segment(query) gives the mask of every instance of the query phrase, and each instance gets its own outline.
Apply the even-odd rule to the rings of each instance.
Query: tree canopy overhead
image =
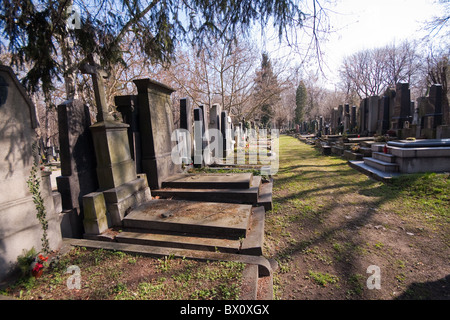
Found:
[[[0,10],[0,27],[3,31],[3,45],[12,55],[11,65],[20,66],[27,62],[30,67],[23,82],[29,90],[34,91],[40,86],[45,93],[52,89],[52,82],[63,76],[67,83],[69,73],[74,72],[88,55],[95,54],[106,69],[110,64],[123,63],[121,43],[125,36],[130,34],[139,45],[140,53],[152,61],[157,62],[168,63],[173,59],[176,48],[183,43],[193,44],[200,48],[207,48],[218,39],[232,40],[237,33],[249,34],[249,30],[254,23],[259,23],[263,26],[272,21],[280,36],[288,29],[302,26],[304,21],[309,15],[303,0],[150,0],[123,0],[119,1],[94,0],[3,0]],[[67,22],[73,13],[69,8],[74,8],[80,20],[80,25],[73,29],[67,27]]]

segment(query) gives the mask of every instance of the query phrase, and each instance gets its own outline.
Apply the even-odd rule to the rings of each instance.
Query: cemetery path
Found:
[[[450,176],[446,174],[426,174],[403,177],[391,184],[386,184],[372,180],[348,166],[346,160],[333,156],[322,156],[312,145],[307,145],[292,137],[280,136],[280,169],[274,178],[273,199],[273,210],[266,213],[264,255],[278,260],[280,268],[274,274],[274,290],[276,299],[450,299],[450,216]]]

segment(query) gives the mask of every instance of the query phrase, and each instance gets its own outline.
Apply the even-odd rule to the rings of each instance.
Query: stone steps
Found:
[[[252,173],[228,174],[216,173],[209,173],[207,174],[185,174],[175,175],[162,182],[162,188],[174,188],[197,189],[247,189],[251,187],[252,183]]]
[[[386,162],[384,161],[372,158],[364,157],[363,160],[366,165],[367,165],[383,172],[398,172],[399,170],[399,166],[395,163]]]
[[[123,219],[123,227],[137,229],[167,231],[192,234],[220,236],[225,238],[234,239],[245,237],[248,229],[252,206],[245,204],[219,203],[213,202],[199,202],[180,200],[154,199],[136,208]]]
[[[382,152],[373,152],[372,155],[373,158],[378,160],[390,163],[395,163],[395,156],[391,154]]]
[[[197,201],[207,201],[229,203],[237,203],[250,204],[254,206],[264,206],[266,210],[270,210],[272,207],[272,182],[268,182],[262,183],[262,176],[252,176],[250,188],[229,188],[225,189],[215,188],[163,188],[150,191],[154,197],[157,196],[163,199],[175,199]]]
[[[262,249],[263,241],[265,212],[263,208],[252,208],[252,213],[249,217],[249,223],[245,237],[229,239],[227,236],[219,236],[223,233],[213,234],[197,234],[189,232],[175,232],[167,230],[156,230],[131,228],[127,228],[114,237],[116,242],[153,246],[215,252],[232,253],[236,253],[252,255],[262,255]]]

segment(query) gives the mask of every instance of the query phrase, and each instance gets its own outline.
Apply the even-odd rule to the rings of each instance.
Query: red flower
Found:
[[[38,256],[41,261],[46,262],[48,260],[48,256],[46,257],[45,257],[41,254],[38,255]]]
[[[33,272],[37,272],[44,267],[43,266],[43,265],[39,263],[36,263],[33,269]]]

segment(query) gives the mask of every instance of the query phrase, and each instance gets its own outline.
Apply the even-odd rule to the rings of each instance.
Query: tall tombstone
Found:
[[[368,133],[368,127],[367,129],[368,121],[368,98],[364,98],[360,103],[359,117],[360,121],[359,119],[360,126],[359,131],[360,134],[365,135]]]
[[[220,132],[221,128],[221,116],[222,108],[220,104],[213,104],[210,109],[209,120],[209,128],[219,130]]]
[[[200,109],[202,114],[203,132],[203,149],[204,153],[203,155],[204,159],[204,163],[207,165],[211,164],[212,161],[211,158],[212,157],[211,152],[209,148],[210,141],[209,128],[209,118],[208,107],[200,104],[199,109]]]
[[[357,125],[357,108],[356,106],[352,106],[351,109],[350,126],[350,130],[352,133]]]
[[[438,126],[442,125],[443,116],[442,109],[443,92],[441,84],[433,84],[430,88],[429,96],[429,100],[432,105],[434,106],[433,127],[434,129]]]
[[[225,110],[224,109],[221,113],[221,130],[223,142],[223,157],[226,158],[232,150],[231,148],[232,144],[231,129],[230,123],[228,117],[227,111]]]
[[[92,76],[95,97],[97,109],[97,122],[90,126],[94,144],[97,166],[96,170],[99,184],[99,189],[84,196],[83,197],[85,237],[95,236],[104,232],[111,226],[121,227],[125,214],[134,208],[151,199],[150,191],[145,174],[137,175],[134,162],[131,156],[128,135],[129,125],[115,120],[109,111],[106,102],[103,78],[106,74],[91,59],[90,64],[83,65],[81,71]]]
[[[350,108],[349,104],[345,104],[344,107],[344,132],[346,133],[350,132]]]
[[[183,98],[181,99],[180,100],[180,129],[184,129],[187,130],[188,134],[189,135],[185,136],[186,141],[190,139],[190,151],[191,157],[192,159],[194,149],[193,138],[192,140],[193,135],[192,104],[189,98]]]
[[[136,95],[127,95],[123,96],[115,96],[115,103],[117,110],[122,114],[123,122],[129,125],[128,130],[127,129],[128,134],[131,157],[134,160],[136,173],[142,173],[141,158],[141,143],[139,123],[139,116],[138,99]]]
[[[338,107],[338,111],[337,115],[338,119],[337,118],[338,123],[338,127],[344,126],[343,125],[344,117],[343,119],[344,110],[343,105],[339,105]]]
[[[204,151],[206,144],[203,138],[205,133],[205,130],[203,118],[203,111],[199,108],[194,108],[194,167],[199,168],[205,166],[205,160],[203,156],[204,155]]]
[[[407,83],[396,83],[396,91],[394,101],[392,119],[392,129],[396,130],[397,129],[403,129],[404,121],[410,121],[410,106],[411,108],[410,101],[411,103],[409,84]]]
[[[320,137],[323,133],[324,135],[324,125],[323,118],[321,115],[319,118],[319,125],[318,132],[319,130],[319,135]]]
[[[37,210],[27,184],[34,161],[38,161],[38,155],[33,153],[33,147],[37,148],[37,136],[35,131],[39,126],[36,110],[34,105],[10,67],[0,65],[0,201],[0,282],[7,278],[13,271],[16,265],[18,256],[34,247],[38,251],[42,250],[41,241],[43,230],[36,216]],[[37,176],[41,179],[40,190],[46,210],[48,226],[47,234],[51,250],[57,250],[62,244],[62,239],[60,225],[60,217],[61,207],[58,203],[59,193],[52,192],[49,172],[41,171],[38,166]]]
[[[83,234],[83,196],[98,189],[98,183],[96,175],[96,160],[92,137],[89,127],[91,123],[88,107],[79,100],[71,100],[65,102],[58,106],[58,120],[60,151],[61,176],[56,177],[58,191],[61,195],[63,213],[61,225],[63,237],[76,238],[81,238]]]
[[[333,108],[332,112],[331,129],[331,134],[336,134],[338,129],[339,124],[338,121],[338,108]]]
[[[163,181],[174,174],[182,172],[181,165],[176,164],[172,161],[171,154],[176,142],[171,141],[171,136],[174,129],[170,95],[175,91],[171,87],[150,79],[139,79],[133,81],[137,87],[139,107],[139,122],[141,134],[142,148],[142,170],[146,174],[149,183],[150,189],[160,189]]]
[[[386,134],[389,129],[390,123],[390,117],[389,119],[390,111],[390,100],[388,96],[384,96],[379,99],[379,107],[377,131],[377,134],[382,135]]]
[[[368,118],[367,126],[367,130],[369,135],[372,135],[376,133],[377,129],[379,110],[378,111],[379,105],[379,97],[377,96],[372,96],[368,98],[368,115],[367,120]]]

